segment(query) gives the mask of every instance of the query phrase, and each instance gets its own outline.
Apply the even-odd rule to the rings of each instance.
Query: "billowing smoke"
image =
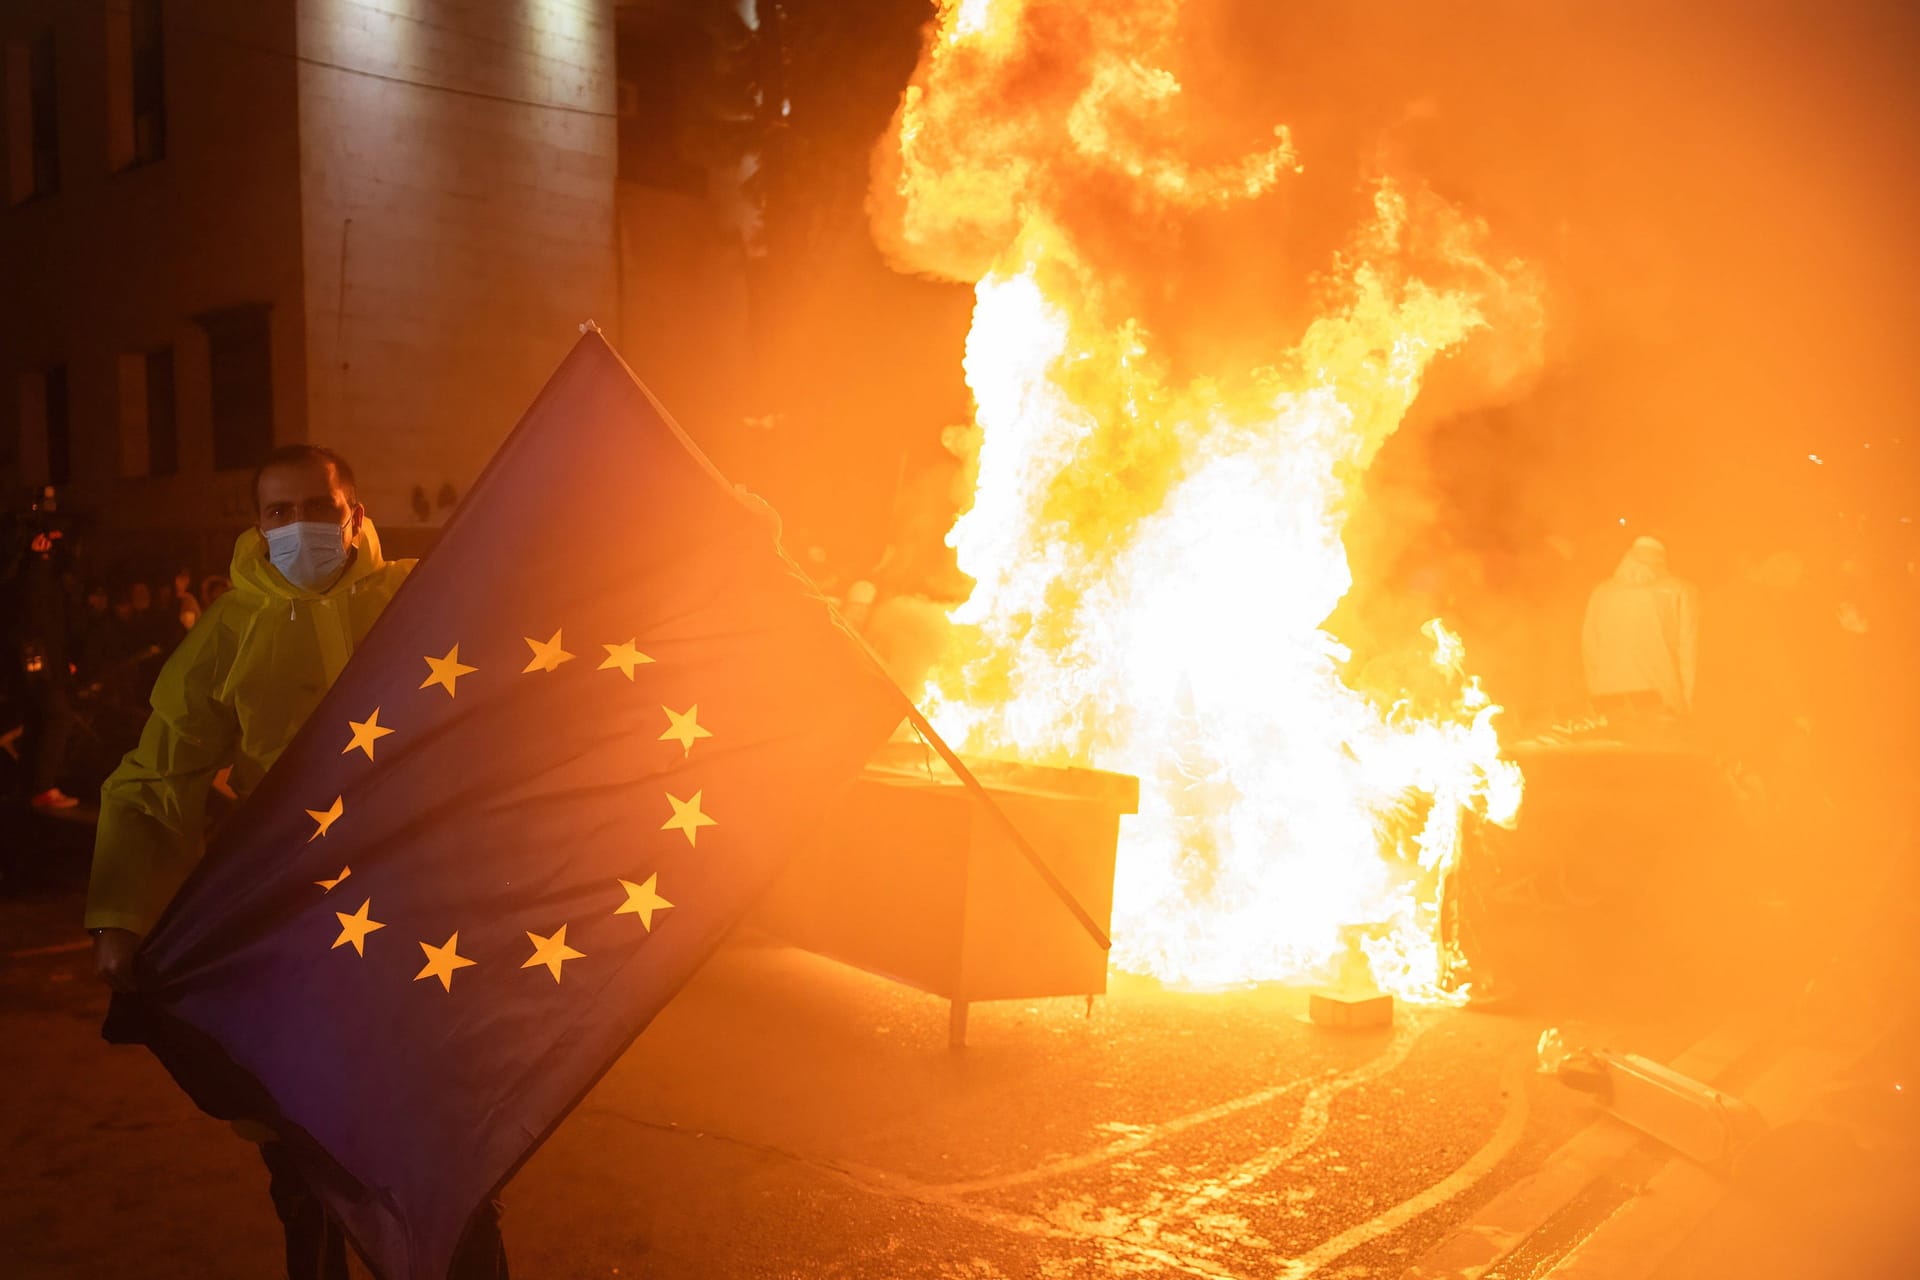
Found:
[[[1127,833],[1116,892],[1116,959],[1172,977],[1210,981],[1319,972],[1338,955],[1347,926],[1369,929],[1376,972],[1409,994],[1436,992],[1432,889],[1470,808],[1509,818],[1518,793],[1489,727],[1492,711],[1450,634],[1417,620],[1392,642],[1409,659],[1372,702],[1357,691],[1347,649],[1323,628],[1354,582],[1342,538],[1368,472],[1443,357],[1454,360],[1453,396],[1508,396],[1539,360],[1539,284],[1525,263],[1497,250],[1487,227],[1377,149],[1366,162],[1331,165],[1331,190],[1281,118],[1218,88],[1241,54],[1217,40],[1230,9],[1142,0],[1096,7],[1046,2],[944,5],[876,160],[872,202],[877,237],[900,266],[974,283],[977,303],[964,363],[980,423],[974,496],[949,539],[973,584],[931,690],[939,724],[969,749],[1123,770],[1144,779],[1141,819]]]

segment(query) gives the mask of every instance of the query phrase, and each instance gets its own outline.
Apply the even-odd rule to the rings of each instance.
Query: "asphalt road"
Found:
[[[1523,911],[1528,1005],[1500,1013],[1401,1007],[1390,1029],[1336,1033],[1305,1021],[1306,992],[1276,985],[1197,993],[1117,974],[1106,997],[975,1004],[965,1050],[950,1050],[944,1001],[749,934],[726,946],[670,1005],[506,1189],[503,1227],[516,1276],[799,1277],[1407,1277],[1411,1280],[1674,1280],[1906,1276],[1920,1238],[1920,1047],[1909,993],[1920,974],[1909,895],[1864,893],[1811,857],[1799,882],[1780,884],[1759,924],[1714,915],[1711,900],[1673,895],[1664,931],[1591,910],[1584,919]],[[66,850],[51,884],[32,890],[11,858],[0,909],[0,1279],[266,1277],[280,1273],[280,1236],[255,1148],[193,1108],[144,1049],[106,1045],[97,1035],[106,1002],[78,929],[87,829],[45,828]],[[1572,1041],[1700,1065],[1705,1080],[1764,1105],[1774,1129],[1736,1169],[1700,1169],[1535,1068],[1534,1042],[1551,1025]],[[1697,940],[1683,952],[1652,944],[1657,935]]]
[[[745,937],[722,951],[643,1036],[507,1189],[504,1228],[516,1275],[712,1277],[1396,1276],[1597,1118],[1594,1103],[1533,1070],[1533,1044],[1544,1024],[1566,1023],[1574,1035],[1669,1058],[1708,1033],[1728,1009],[1721,998],[1653,1011],[1630,998],[1507,1015],[1403,1008],[1390,1030],[1334,1033],[1304,1021],[1305,992],[1280,986],[1184,993],[1118,974],[1107,997],[976,1005],[965,1050],[949,1050],[944,1002],[802,952]],[[66,889],[0,903],[0,1276],[252,1277],[276,1273],[279,1235],[254,1149],[190,1106],[145,1051],[98,1040],[105,999],[75,943],[79,895]]]

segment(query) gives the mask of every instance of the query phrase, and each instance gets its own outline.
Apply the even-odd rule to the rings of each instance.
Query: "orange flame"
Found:
[[[1264,199],[1300,168],[1287,129],[1273,128],[1241,155],[1199,164],[1170,61],[1181,33],[1175,0],[1081,6],[1026,0],[945,0],[912,84],[876,157],[875,232],[902,265],[975,283],[976,303],[964,364],[978,419],[977,492],[948,538],[974,585],[927,695],[935,723],[968,751],[1131,772],[1143,779],[1141,812],[1123,833],[1115,900],[1115,963],[1189,984],[1328,976],[1357,935],[1380,985],[1412,998],[1443,999],[1436,922],[1437,880],[1455,857],[1464,813],[1514,821],[1522,786],[1492,730],[1496,708],[1466,671],[1459,638],[1430,622],[1428,672],[1391,707],[1360,694],[1342,676],[1350,653],[1322,627],[1353,582],[1341,536],[1363,472],[1412,404],[1433,359],[1516,307],[1516,286],[1482,257],[1484,229],[1434,197],[1379,179],[1369,222],[1324,278],[1325,309],[1263,366],[1177,379],[1154,334],[1129,311],[1112,262],[1080,229],[1076,204],[1096,190],[1148,227]],[[1411,269],[1415,243],[1446,283],[1430,284]]]

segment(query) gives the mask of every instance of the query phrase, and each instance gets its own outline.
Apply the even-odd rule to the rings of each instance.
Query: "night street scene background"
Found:
[[[1901,4],[1276,0],[0,0],[0,1278],[1173,1277],[1358,1280],[1784,1280],[1920,1275],[1920,787],[1920,236],[1920,12]]]

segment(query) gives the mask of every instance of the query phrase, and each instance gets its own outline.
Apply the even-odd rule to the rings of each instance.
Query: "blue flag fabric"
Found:
[[[470,1215],[532,1152],[700,964],[904,713],[903,698],[777,548],[777,524],[765,507],[730,487],[662,412],[595,331],[568,356],[299,735],[213,846],[142,948],[146,1038],[192,1094],[219,1115],[255,1114],[277,1127],[370,1264],[384,1280],[443,1278]]]

